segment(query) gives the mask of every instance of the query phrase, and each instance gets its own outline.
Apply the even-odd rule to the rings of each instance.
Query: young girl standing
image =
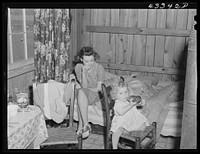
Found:
[[[115,114],[113,118],[111,126],[112,138],[112,143],[113,149],[117,149],[118,142],[121,135],[124,131],[128,131],[128,132],[136,130],[144,130],[149,124],[146,117],[141,114],[136,108],[137,102],[131,101],[130,102],[128,101],[129,95],[128,89],[126,85],[123,81],[119,81],[117,84],[113,84],[111,94],[113,98],[114,100],[115,98],[114,112]]]

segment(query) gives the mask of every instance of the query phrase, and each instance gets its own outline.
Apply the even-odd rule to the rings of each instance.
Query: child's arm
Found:
[[[118,107],[116,110],[116,111],[118,114],[118,115],[122,116],[129,111],[132,107],[136,105],[136,103],[129,103],[129,104],[123,107]]]

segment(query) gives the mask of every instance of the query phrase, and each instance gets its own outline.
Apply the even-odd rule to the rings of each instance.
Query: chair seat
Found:
[[[78,142],[78,136],[75,131],[73,127],[57,127],[55,128],[49,128],[47,129],[48,133],[49,136],[47,140],[42,143],[41,146],[50,145],[67,144],[77,144]]]
[[[138,137],[141,139],[139,140],[143,140],[143,138],[147,136],[149,133],[150,135],[150,132],[155,128],[153,127],[155,126],[151,125],[147,127],[146,128],[144,131],[138,131],[126,132],[122,133],[121,137],[124,138],[128,139],[132,141],[135,141],[135,138]]]

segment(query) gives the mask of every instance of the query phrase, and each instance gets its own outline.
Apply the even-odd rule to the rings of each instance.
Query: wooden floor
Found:
[[[179,149],[180,145],[180,137],[168,137],[160,135],[160,137],[157,141],[155,149]],[[88,138],[83,140],[83,147],[81,148],[86,149],[104,149],[104,140],[103,135],[93,134],[91,134]],[[57,146],[50,147],[47,149],[68,149],[70,148],[62,145]],[[77,129],[76,122],[74,127],[76,127]]]
[[[104,146],[103,135],[91,134],[87,139],[83,140],[83,147],[81,147],[85,150],[86,149],[90,150],[93,149],[99,150],[97,149],[103,150],[104,148]],[[155,149],[179,149],[180,143],[180,138],[178,137],[174,138],[176,137],[166,137],[160,136],[159,140],[157,141]],[[63,145],[57,145],[59,146],[53,146],[47,147],[44,149],[71,149],[70,147]]]
[[[160,136],[159,140],[157,142],[155,149],[179,149],[180,143],[180,138],[178,137],[174,138],[176,137],[168,137]],[[104,146],[103,135],[91,134],[88,138],[83,141],[83,149],[104,149]]]

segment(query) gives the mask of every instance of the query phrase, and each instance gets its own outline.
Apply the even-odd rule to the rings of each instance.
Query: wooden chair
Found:
[[[40,147],[41,148],[45,148],[45,146],[63,145],[75,145],[75,148],[82,149],[82,136],[80,135],[78,136],[74,127],[73,126],[73,120],[74,110],[75,92],[75,80],[73,79],[69,82],[71,82],[73,87],[73,91],[74,91],[71,97],[69,105],[69,122],[66,127],[66,124],[65,127],[47,127],[48,135],[48,139],[41,144]],[[34,85],[33,87],[35,87]]]
[[[154,148],[156,143],[156,122],[154,122],[143,131],[134,131],[127,133],[123,133],[120,137],[120,138],[122,142],[120,143],[119,143],[118,147],[122,149],[130,149],[130,147],[137,149],[143,149],[150,148]],[[105,114],[106,126],[106,130],[105,137],[106,135],[105,145],[105,149],[111,149],[112,145],[111,135],[112,135],[110,131],[112,116],[110,116],[111,111],[110,110],[110,105],[112,101],[109,91],[107,90],[105,85],[103,83],[102,86],[102,91],[103,95],[102,102],[105,106]]]

